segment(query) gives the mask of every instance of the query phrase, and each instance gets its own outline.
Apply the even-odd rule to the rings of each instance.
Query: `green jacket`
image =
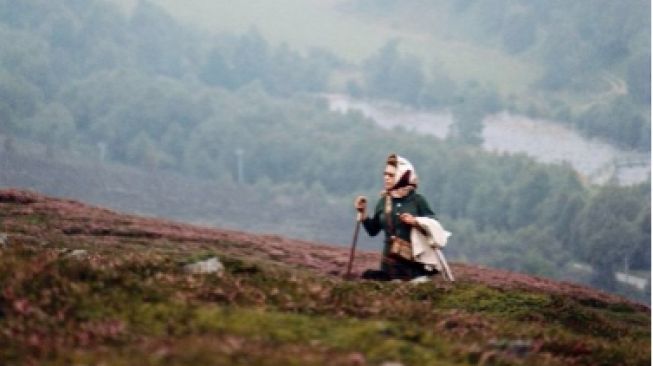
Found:
[[[383,254],[386,255],[389,248],[389,239],[391,235],[397,236],[407,241],[410,241],[410,234],[411,226],[399,221],[399,215],[403,213],[409,213],[414,216],[419,217],[429,217],[435,219],[435,214],[430,207],[426,200],[421,194],[411,191],[407,196],[400,198],[392,198],[392,224],[394,228],[394,233],[390,233],[388,228],[384,210],[385,204],[385,197],[382,197],[377,203],[372,216],[365,218],[362,222],[365,229],[370,236],[376,236],[382,229],[385,234],[385,244]]]

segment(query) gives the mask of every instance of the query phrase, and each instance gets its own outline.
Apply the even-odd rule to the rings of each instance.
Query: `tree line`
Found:
[[[387,98],[422,107],[447,107],[463,103],[465,109],[478,109],[480,118],[498,108],[567,122],[588,136],[602,138],[624,147],[650,151],[650,92],[651,88],[650,19],[650,0],[632,0],[617,2],[606,0],[556,1],[510,0],[460,0],[443,2],[355,0],[349,3],[349,9],[366,14],[373,14],[387,21],[401,21],[402,14],[413,25],[424,24],[422,32],[433,32],[429,27],[440,19],[432,15],[446,13],[450,32],[472,44],[491,45],[513,57],[534,63],[542,68],[541,76],[529,87],[537,96],[537,101],[525,102],[511,95],[500,95],[498,85],[479,85],[472,80],[452,80],[438,66],[428,67],[429,60],[421,60],[414,56],[401,53],[398,40],[391,41],[364,62],[363,82],[351,81],[350,90],[361,95]],[[473,126],[481,122],[469,123],[469,116],[459,116],[463,121],[462,132],[469,130],[471,137],[464,140],[477,143]],[[478,100],[479,88],[492,99],[492,104]],[[578,102],[585,97],[589,102]]]

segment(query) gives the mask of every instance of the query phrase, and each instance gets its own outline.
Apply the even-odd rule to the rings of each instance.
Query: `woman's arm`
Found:
[[[380,220],[380,216],[381,210],[378,202],[374,210],[374,214],[371,218],[369,217],[364,218],[362,222],[363,226],[367,232],[371,236],[375,236],[381,231],[382,227]]]

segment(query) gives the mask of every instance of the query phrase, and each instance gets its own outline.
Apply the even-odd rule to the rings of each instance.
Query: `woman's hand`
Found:
[[[416,220],[415,216],[412,215],[408,213],[402,213],[399,217],[400,220],[406,224],[412,226],[418,226],[417,220]]]
[[[359,216],[361,219],[366,217],[367,198],[364,196],[359,196],[354,200],[354,205],[355,209],[359,212]]]

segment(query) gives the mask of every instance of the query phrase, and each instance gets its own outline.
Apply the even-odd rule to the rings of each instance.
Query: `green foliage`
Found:
[[[629,62],[627,70],[627,81],[629,89],[629,92],[637,103],[650,107],[651,95],[651,60],[650,49],[648,53],[644,52],[636,56]]]
[[[454,115],[455,122],[452,126],[449,137],[452,140],[464,144],[479,146],[483,143],[482,135],[483,125],[482,121],[484,116],[483,111],[472,106],[464,106],[466,107],[456,108]]]
[[[531,47],[536,42],[537,22],[537,18],[536,14],[517,13],[512,15],[507,19],[502,31],[502,38],[504,46],[509,53],[519,53],[524,51]]]
[[[44,106],[30,118],[26,122],[21,128],[28,133],[32,134],[35,139],[44,142],[48,144],[69,147],[73,141],[69,138],[75,135],[76,129],[73,116],[66,107],[58,103],[44,105]]]
[[[404,103],[413,104],[417,101],[424,84],[424,76],[420,64],[416,58],[412,57],[405,57],[401,55],[398,48],[399,44],[399,40],[393,40],[386,43],[377,53],[364,62],[364,75],[368,94],[378,97],[397,100]]]
[[[438,364],[473,365],[487,353],[492,353],[495,360],[507,365],[530,364],[566,365],[569,357],[588,364],[596,364],[608,360],[613,364],[643,364],[650,358],[650,314],[625,303],[612,305],[531,291],[492,288],[480,283],[464,282],[451,286],[435,282],[419,285],[367,282],[348,282],[302,270],[220,254],[220,250],[240,243],[221,244],[209,249],[184,250],[177,245],[171,248],[155,241],[149,242],[148,250],[124,241],[110,248],[90,247],[89,258],[71,258],[55,247],[33,247],[16,241],[0,255],[0,324],[1,358],[10,364],[32,363],[60,365],[79,362],[127,364],[136,359],[147,365],[216,362],[234,364],[350,364],[354,358],[372,363],[394,361],[409,365]],[[223,275],[187,275],[180,270],[183,263],[215,254],[219,255],[227,270]],[[514,338],[526,342],[522,355],[516,358],[512,346]]]
[[[501,99],[495,88],[480,85],[476,83],[468,83],[456,98],[455,103],[452,108],[454,120],[454,123],[451,128],[449,137],[452,141],[468,145],[473,145],[478,146],[482,144],[483,119],[488,114],[495,113],[499,111],[501,107]]]
[[[645,0],[633,0],[617,3],[609,0],[560,1],[522,1],[486,0],[447,2],[374,2],[358,0],[349,6],[363,16],[377,16],[379,26],[390,23],[408,38],[416,33],[425,40],[418,43],[423,47],[430,47],[435,39],[442,39],[445,44],[464,42],[468,46],[502,48],[510,57],[529,62],[541,69],[532,69],[529,75],[537,74],[535,82],[529,80],[522,90],[507,91],[507,76],[497,82],[501,95],[500,104],[521,113],[559,119],[569,122],[590,136],[596,136],[630,147],[646,151],[650,150],[650,141],[637,141],[633,136],[650,136],[650,2]],[[606,118],[611,120],[611,128],[598,123],[588,125],[583,117],[587,104],[609,109],[621,96],[635,108]],[[435,72],[429,80],[424,80],[420,99],[411,103],[423,106],[440,106],[435,101],[444,99],[434,97],[439,91],[433,83],[441,77]],[[469,75],[485,61],[478,56],[464,74]],[[463,60],[452,56],[453,61],[446,66],[452,71]],[[458,86],[469,81],[463,76],[453,80]],[[459,89],[456,98],[467,98],[468,92]],[[596,82],[605,79],[608,74],[613,82]],[[533,100],[537,100],[538,108],[531,108]],[[486,74],[496,74],[499,70],[488,70]],[[370,88],[366,94],[374,95],[375,90]],[[642,120],[631,121],[635,114]],[[436,59],[440,56],[435,53],[429,57]],[[596,114],[612,114],[604,110]],[[480,110],[486,114],[492,111],[485,109]]]
[[[650,133],[646,135],[647,131],[650,127],[646,120],[634,106],[630,100],[622,97],[617,99],[610,103],[594,106],[583,114],[579,116],[578,123],[580,128],[586,131],[590,134],[594,134],[600,136],[606,135],[615,136],[620,143],[624,146],[637,147],[644,149],[650,145]]]
[[[650,204],[642,203],[637,197],[632,195],[632,189],[607,186],[598,191],[591,199],[589,203],[575,222],[577,237],[583,237],[583,257],[594,266],[597,272],[594,281],[609,289],[614,289],[616,286],[613,274],[615,270],[620,269],[625,260],[631,259],[638,249],[650,245],[650,225],[643,225],[642,218],[646,219],[646,211],[650,209]],[[645,196],[646,202],[650,201],[650,196]]]
[[[183,57],[186,56],[184,51],[185,33],[172,17],[159,7],[147,1],[138,1],[128,22],[129,29],[139,35],[131,39],[134,43],[134,53],[138,59],[140,65],[146,70],[153,73],[167,76],[178,77],[182,75],[182,69]]]

